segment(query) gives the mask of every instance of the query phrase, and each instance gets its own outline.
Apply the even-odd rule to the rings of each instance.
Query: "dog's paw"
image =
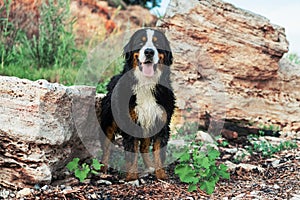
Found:
[[[167,174],[166,174],[164,169],[157,169],[156,171],[155,169],[155,174],[157,179],[159,179],[164,180],[168,178]]]
[[[130,182],[128,181],[133,181],[138,179],[138,173],[127,173],[125,180],[125,181]]]
[[[107,165],[103,165],[102,167],[101,165],[100,171],[103,173],[107,173],[108,167]]]

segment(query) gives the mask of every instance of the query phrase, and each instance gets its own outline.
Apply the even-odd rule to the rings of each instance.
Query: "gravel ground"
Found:
[[[297,149],[282,151],[273,155],[271,158],[264,158],[257,154],[246,157],[243,161],[238,164],[234,164],[234,157],[237,153],[236,149],[241,150],[244,144],[239,141],[239,143],[231,143],[227,147],[220,148],[221,154],[220,162],[224,162],[230,166],[230,171],[231,175],[230,180],[220,180],[215,189],[215,191],[212,195],[208,195],[204,192],[200,190],[191,193],[187,191],[187,185],[180,182],[173,172],[175,164],[170,165],[167,169],[169,175],[169,179],[165,181],[157,180],[151,174],[140,179],[133,184],[127,184],[119,177],[119,173],[115,172],[108,175],[101,175],[87,180],[83,183],[79,183],[78,180],[71,176],[62,180],[57,180],[51,185],[41,186],[37,185],[32,188],[25,188],[19,191],[14,191],[6,189],[0,187],[0,199],[21,199],[26,200],[41,199],[39,200],[54,199],[83,200],[87,199],[94,200],[127,199],[218,199],[283,199],[300,200],[300,138],[296,138],[298,145]]]

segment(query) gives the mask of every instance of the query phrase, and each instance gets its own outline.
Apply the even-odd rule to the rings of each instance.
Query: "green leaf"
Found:
[[[193,154],[193,159],[196,164],[202,166],[203,160],[206,156],[207,158],[206,154],[205,154],[202,152],[198,152]]]
[[[193,191],[197,190],[197,185],[195,184],[190,184],[188,188],[189,193],[190,192],[194,192]]]
[[[230,179],[230,174],[231,173],[227,172],[228,167],[226,165],[222,164],[221,163],[219,167],[220,167],[219,173],[218,173],[221,177],[226,179]]]
[[[90,171],[90,170],[89,166],[85,163],[82,164],[82,169],[79,169],[79,168],[75,170],[75,175],[80,181],[80,182],[84,181],[87,177]]]
[[[215,149],[211,149],[208,153],[209,160],[213,160],[217,159],[220,155],[220,152]]]
[[[188,151],[186,152],[181,155],[179,160],[181,161],[179,162],[188,162],[190,159],[190,155]]]
[[[104,166],[102,163],[101,165],[97,159],[92,159],[92,167],[96,170],[100,170],[102,166]]]
[[[211,165],[209,161],[208,157],[206,157],[202,159],[202,163],[201,164],[205,169],[209,169],[210,165]]]
[[[79,165],[80,164],[78,164],[80,159],[78,158],[73,158],[73,160],[66,165],[68,166],[66,166],[68,170],[72,172],[73,171],[77,169],[78,169]]]
[[[187,165],[179,165],[177,166],[176,166],[175,170],[175,174],[177,174],[182,182],[188,183],[192,183],[196,181],[195,178],[196,174],[194,170],[193,170],[191,166]]]
[[[92,170],[91,169],[91,173],[95,175],[98,175],[100,173],[98,171]]]
[[[207,192],[207,194],[212,194],[214,191],[215,187],[215,183],[213,182],[206,181],[202,183],[200,187],[200,189]]]

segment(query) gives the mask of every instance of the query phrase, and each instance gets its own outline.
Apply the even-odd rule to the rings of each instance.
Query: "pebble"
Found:
[[[49,189],[49,186],[47,185],[43,185],[45,186],[41,187],[41,191],[42,189],[44,191]]]
[[[35,184],[34,187],[35,190],[40,190],[41,188],[39,184]]]
[[[17,192],[16,196],[17,198],[21,198],[27,196],[29,196],[31,193],[31,189],[29,188],[25,188]]]
[[[146,181],[144,179],[140,179],[141,183],[142,184],[146,184]]]
[[[222,158],[222,159],[226,160],[232,157],[233,156],[229,154],[225,154]]]
[[[300,200],[300,197],[293,197],[289,200]]]
[[[72,187],[70,186],[66,186],[64,190],[63,191],[65,192],[73,190],[72,189]]]
[[[131,181],[124,183],[127,184],[134,186],[137,186],[138,188],[139,184],[139,180],[133,180],[135,181]]]
[[[214,138],[213,140],[212,136],[207,133],[202,131],[198,131],[196,136],[195,140],[199,141],[200,140],[204,142],[210,143],[214,143]]]
[[[276,183],[273,187],[275,188],[273,189],[278,189],[282,188],[278,185]]]
[[[289,200],[300,200],[300,195],[293,195],[293,197]]]
[[[236,148],[234,148],[228,149],[226,147],[225,152],[232,154],[233,154],[237,153],[238,149]]]
[[[98,197],[98,195],[94,193],[90,195],[91,199],[97,199]]]
[[[186,197],[187,200],[194,200],[194,198],[192,197]]]
[[[280,160],[276,160],[272,162],[272,166],[275,168],[280,164]]]
[[[1,190],[3,191],[0,191],[0,197],[4,199],[6,199],[9,195],[10,194],[9,191],[5,190]]]
[[[15,198],[17,196],[13,193],[9,193],[11,194],[9,195],[11,198]]]
[[[100,180],[96,182],[98,183],[96,184],[101,184],[110,185],[113,183],[107,180]]]

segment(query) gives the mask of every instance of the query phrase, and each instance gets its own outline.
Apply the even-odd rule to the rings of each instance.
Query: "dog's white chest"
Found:
[[[138,122],[144,130],[146,132],[148,132],[155,124],[157,119],[161,120],[162,119],[163,111],[159,105],[157,103],[152,91],[154,86],[148,85],[141,86],[137,85],[134,90],[134,92],[136,96],[136,100],[137,106],[136,104],[135,110],[138,119],[137,120]]]

